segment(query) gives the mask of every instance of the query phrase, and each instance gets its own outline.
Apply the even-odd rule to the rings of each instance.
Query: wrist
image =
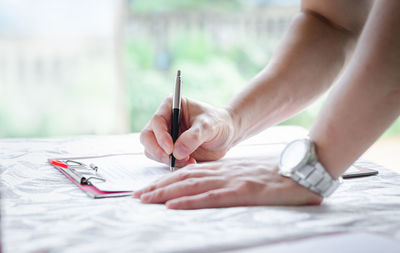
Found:
[[[317,156],[315,153],[315,144],[308,138],[304,138],[295,140],[288,144],[282,152],[281,155],[279,165],[279,173],[284,176],[291,178],[299,184],[313,191],[323,197],[328,197],[338,188],[341,182],[341,178],[336,179],[332,177],[319,161]]]
[[[350,166],[349,161],[353,161],[347,157],[352,156],[352,152],[338,152],[343,150],[343,148],[339,149],[338,148],[341,141],[338,141],[339,137],[333,135],[333,132],[323,135],[319,132],[314,131],[317,129],[312,129],[310,132],[310,137],[315,144],[315,151],[316,155],[321,163],[325,168],[330,175],[335,179],[339,178],[346,169]],[[337,159],[338,156],[342,159]],[[334,138],[330,137],[334,136]]]
[[[229,107],[224,108],[228,116],[229,120],[230,130],[232,134],[231,133],[230,147],[231,147],[235,145],[244,139],[243,136],[244,135],[242,130],[242,121],[241,117],[237,114],[233,108],[228,106]]]
[[[287,177],[282,176],[281,180],[285,182],[287,189],[283,189],[291,193],[290,198],[290,203],[297,205],[319,205],[323,202],[323,197],[308,188],[301,185],[295,181]]]

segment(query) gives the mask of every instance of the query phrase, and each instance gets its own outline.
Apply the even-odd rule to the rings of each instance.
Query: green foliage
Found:
[[[385,132],[384,137],[395,136],[400,136],[400,120],[398,119],[388,128],[389,129]]]
[[[217,0],[219,1],[211,0],[201,0],[203,1],[195,0],[169,0],[167,5],[165,1],[159,0],[130,0],[130,6],[133,12],[139,13],[152,12],[163,12],[179,10],[184,9],[188,10],[192,9],[196,10],[209,9],[211,8],[225,11],[236,10],[243,5],[237,0]]]
[[[268,62],[278,41],[270,41],[261,45],[250,38],[233,42],[229,44],[219,45],[207,35],[195,31],[177,34],[167,43],[168,46],[164,49],[170,56],[169,67],[165,70],[157,70],[156,61],[157,54],[154,43],[149,37],[132,38],[127,41],[125,54],[127,79],[129,90],[130,113],[131,119],[131,131],[136,132],[141,130],[151,117],[163,100],[172,93],[177,69],[182,70],[183,85],[182,89],[183,95],[195,99],[217,106],[223,106],[246,85],[248,81],[258,73]],[[298,125],[309,129],[314,122],[327,96],[327,94],[306,109],[280,125]],[[400,135],[400,122],[396,121],[384,135]]]
[[[169,49],[172,56],[175,61],[179,61],[184,60],[193,62],[198,63],[204,63],[216,54],[219,53],[215,43],[211,38],[197,31],[190,31],[187,33],[177,33],[171,40],[168,44],[170,45]]]
[[[154,51],[155,46],[153,41],[146,37],[140,37],[133,40],[129,40],[125,45],[125,54],[124,54],[127,64],[136,64],[141,69],[149,69],[154,67],[155,52]],[[131,60],[130,57],[135,57]]]
[[[150,39],[141,37],[140,39],[134,38],[127,41],[126,48],[126,64],[127,82],[129,89],[129,94],[131,125],[131,131],[140,131],[165,97],[172,93],[177,69],[181,69],[183,82],[182,91],[183,95],[195,99],[220,107],[226,105],[233,96],[240,91],[250,78],[262,69],[270,56],[271,49],[264,49],[260,51],[246,50],[246,43],[233,43],[229,45],[225,44],[221,46],[217,45],[213,39],[204,34],[196,32],[182,33],[176,35],[167,43],[168,47],[164,49],[170,57],[170,62],[167,70],[157,70],[156,61],[157,53],[151,43],[147,43]],[[135,49],[135,45],[139,45],[140,49]]]
[[[266,66],[278,42],[275,38],[262,42],[256,37],[239,38],[235,40],[221,42],[200,30],[191,30],[174,31],[173,36],[169,36],[169,40],[164,42],[156,41],[155,36],[143,34],[126,38],[124,48],[125,74],[129,104],[130,130],[135,133],[143,128],[165,98],[172,93],[177,69],[182,71],[183,86],[182,95],[220,107],[225,106],[260,70]],[[112,79],[113,63],[100,63],[100,61],[92,61],[90,66],[79,70],[79,74],[74,72],[68,86],[60,86],[63,90],[56,90],[54,86],[35,87],[31,90],[18,91],[5,92],[0,101],[0,137],[37,137],[69,134],[82,134],[111,133],[114,126],[113,116],[116,109],[115,105],[116,89]],[[173,0],[163,4],[156,0],[138,0],[130,2],[134,12],[159,11],[167,11],[183,8],[205,8],[211,6],[223,9],[235,9],[242,1],[201,1],[191,0],[183,1]],[[326,97],[324,96],[305,110],[281,124],[299,125],[309,129],[315,120]],[[386,131],[385,136],[400,135],[400,121],[398,120]],[[48,94],[63,94],[56,97]]]

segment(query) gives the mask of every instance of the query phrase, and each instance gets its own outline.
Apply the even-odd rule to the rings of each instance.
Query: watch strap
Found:
[[[301,185],[307,188],[324,197],[329,197],[339,186],[342,181],[341,176],[337,179],[333,179],[320,163],[316,161],[311,164],[307,164],[301,168],[297,170],[292,174],[291,178],[297,182]]]

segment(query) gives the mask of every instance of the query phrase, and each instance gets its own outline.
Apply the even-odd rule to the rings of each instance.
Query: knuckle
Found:
[[[207,196],[207,199],[214,200],[218,199],[219,194],[215,193],[217,192],[209,191],[211,192],[208,192],[206,196]]]
[[[252,187],[252,183],[248,180],[243,180],[245,181],[242,181],[239,187],[240,192],[241,191],[246,191],[244,192],[250,191]]]
[[[148,188],[147,190],[146,188],[147,192],[151,192],[155,190],[156,189],[156,185],[153,185],[149,187]]]
[[[164,190],[161,189],[156,191],[153,193],[153,198],[159,199],[163,197],[164,195]]]
[[[145,145],[146,144],[149,137],[149,135],[151,132],[151,130],[147,129],[145,129],[141,131],[140,136],[140,141],[142,145]]]
[[[186,180],[186,183],[192,188],[198,188],[200,186],[200,182],[197,180],[193,178],[190,178]]]
[[[193,129],[193,130],[189,136],[189,137],[191,140],[192,141],[196,143],[200,142],[201,138],[200,137],[201,133],[201,129],[200,128],[197,128]]]
[[[189,172],[185,171],[181,171],[178,176],[178,180],[180,180],[180,181],[188,179],[190,176]]]
[[[157,113],[153,115],[152,120],[152,125],[156,124],[160,124],[162,122],[163,116],[161,114]]]
[[[208,131],[211,130],[212,126],[209,121],[205,119],[201,119],[199,123],[199,124],[202,130],[203,129],[204,131]]]
[[[181,206],[183,208],[189,208],[191,205],[191,201],[188,199],[183,199],[179,201],[179,206]]]

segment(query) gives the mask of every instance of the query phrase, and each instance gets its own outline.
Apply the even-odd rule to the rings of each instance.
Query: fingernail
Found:
[[[188,164],[196,164],[197,162],[194,158],[190,157],[188,160]]]
[[[170,154],[170,149],[168,144],[164,143],[162,143],[161,146],[164,151],[168,154]]]
[[[179,205],[178,203],[180,202],[173,201],[169,201],[165,204],[168,209],[176,209],[180,206]]]
[[[139,198],[141,196],[142,192],[141,191],[137,191],[133,193],[132,196],[134,198]]]
[[[178,162],[185,162],[185,163],[189,161],[190,157],[191,156],[188,156],[183,159],[178,160]]]
[[[151,198],[151,194],[147,193],[143,194],[140,196],[141,201],[144,202],[149,202]]]

